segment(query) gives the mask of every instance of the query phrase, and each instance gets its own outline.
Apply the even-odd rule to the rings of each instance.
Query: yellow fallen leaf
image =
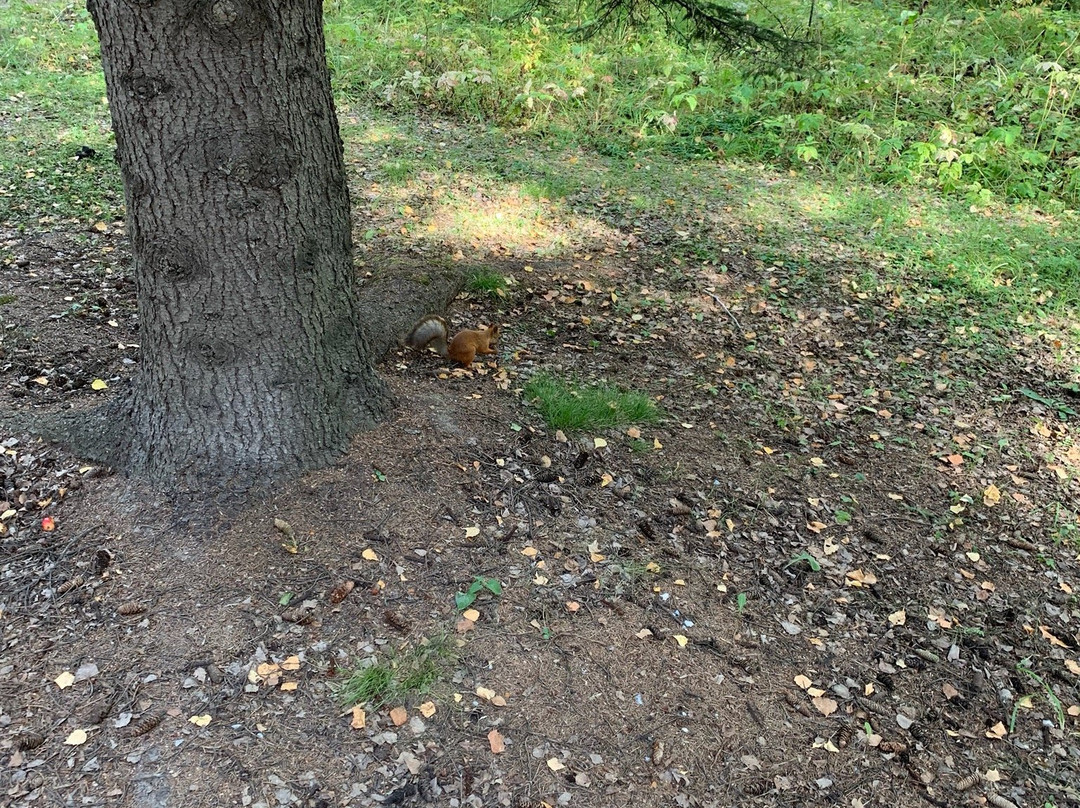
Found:
[[[1039,627],[1040,632],[1044,639],[1046,639],[1054,646],[1065,648],[1069,647],[1068,645],[1059,639],[1050,632],[1047,626],[1041,624]]]
[[[366,725],[366,713],[361,705],[355,705],[352,709],[352,719],[350,725],[353,729],[364,729]]]
[[[423,702],[419,707],[419,711],[424,718],[429,718],[436,713],[436,707],[435,703],[431,701]]]
[[[212,716],[208,714],[204,714],[202,715],[194,715],[188,718],[189,722],[199,727],[205,727],[212,721]]]
[[[368,561],[378,561],[378,555],[374,550],[370,548],[365,548],[361,554],[362,558]]]
[[[663,448],[663,446],[659,440],[654,438],[653,448],[656,450],[659,450]]]
[[[534,558],[538,554],[538,550],[534,547],[528,546],[520,550],[521,554],[529,558]]]
[[[474,693],[479,697],[488,700],[492,699],[496,694],[494,690],[481,686],[477,686]]]
[[[983,491],[983,503],[988,507],[993,507],[999,504],[1001,499],[1001,494],[999,489],[994,485],[992,484]]]
[[[906,611],[902,609],[893,613],[888,616],[888,622],[892,625],[897,626],[906,624]]]
[[[82,729],[74,729],[64,741],[64,744],[69,745],[81,745],[85,743],[87,739],[87,732]]]
[[[63,671],[53,682],[61,689],[65,689],[73,684],[75,680],[74,675],[69,671]]]
[[[986,737],[993,739],[999,739],[1004,738],[1007,734],[1007,730],[1002,722],[999,722],[990,729],[985,732]]]
[[[298,683],[293,681],[285,681],[280,686],[280,690],[288,692],[291,692],[296,690],[298,686]]]
[[[686,646],[688,642],[688,639],[685,635],[677,634],[673,636],[681,649]]]
[[[465,528],[465,538],[474,538],[480,534],[480,530],[479,526],[470,526]]]
[[[598,437],[593,439],[594,441],[594,448],[598,449],[606,447],[608,445],[606,440]]]
[[[292,655],[282,662],[280,666],[283,671],[294,671],[299,670],[301,663],[299,656],[295,655]]]
[[[108,388],[108,384],[104,380],[100,379],[94,379],[91,384],[91,388],[96,391],[104,390]]]

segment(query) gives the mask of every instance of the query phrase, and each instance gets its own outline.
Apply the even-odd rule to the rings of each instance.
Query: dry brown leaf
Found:
[[[350,725],[353,729],[364,729],[366,725],[366,713],[361,705],[356,705],[351,709],[352,717]]]
[[[402,726],[408,719],[408,713],[405,707],[399,706],[390,710],[389,715],[395,726]]]
[[[833,699],[823,696],[819,696],[812,699],[814,705],[825,717],[832,715],[838,708],[838,703]]]
[[[435,703],[431,701],[423,702],[419,707],[419,711],[424,718],[429,718],[434,715],[436,711],[436,707]]]
[[[506,750],[503,736],[499,733],[497,729],[491,729],[487,735],[491,752],[494,754],[499,754]]]

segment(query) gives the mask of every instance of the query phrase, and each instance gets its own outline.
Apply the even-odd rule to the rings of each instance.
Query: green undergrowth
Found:
[[[1080,198],[1080,108],[1079,13],[1063,4],[1018,2],[924,4],[921,12],[900,1],[816,3],[811,31],[805,29],[809,3],[780,0],[748,10],[755,22],[784,26],[812,43],[798,63],[781,68],[726,57],[702,46],[687,51],[654,19],[583,44],[568,33],[594,13],[594,4],[543,4],[521,18],[513,15],[523,7],[509,0],[445,3],[434,0],[335,0],[327,3],[327,38],[336,85],[343,94],[386,109],[437,112],[469,121],[491,121],[558,138],[589,143],[605,156],[627,157],[653,146],[685,160],[741,160],[907,187],[931,187],[982,205],[994,199],[1034,199],[1074,208]]]
[[[626,391],[612,385],[595,385],[591,386],[572,384],[548,374],[540,374],[529,381],[524,388],[525,397],[536,407],[552,429],[580,430],[607,427],[631,423],[644,423],[655,421],[659,414],[656,405],[647,395],[632,391]]]

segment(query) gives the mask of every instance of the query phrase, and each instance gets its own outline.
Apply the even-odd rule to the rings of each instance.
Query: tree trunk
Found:
[[[374,371],[356,304],[349,204],[343,157],[324,52],[321,0],[87,0],[97,28],[126,199],[126,223],[133,249],[140,325],[140,367],[131,387],[112,407],[113,427],[101,435],[101,451],[128,472],[174,490],[205,490],[212,487],[246,488],[328,461],[356,431],[386,416],[391,397]]]

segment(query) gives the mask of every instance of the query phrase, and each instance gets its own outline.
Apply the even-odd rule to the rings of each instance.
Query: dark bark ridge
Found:
[[[393,402],[375,371],[355,292],[350,212],[343,157],[324,53],[320,0],[89,0],[88,8],[97,26],[125,193],[127,227],[132,243],[140,323],[141,363],[132,385],[109,409],[107,421],[84,424],[77,449],[160,485],[182,491],[223,485],[245,487],[323,463],[347,445],[350,435],[387,417]]]

